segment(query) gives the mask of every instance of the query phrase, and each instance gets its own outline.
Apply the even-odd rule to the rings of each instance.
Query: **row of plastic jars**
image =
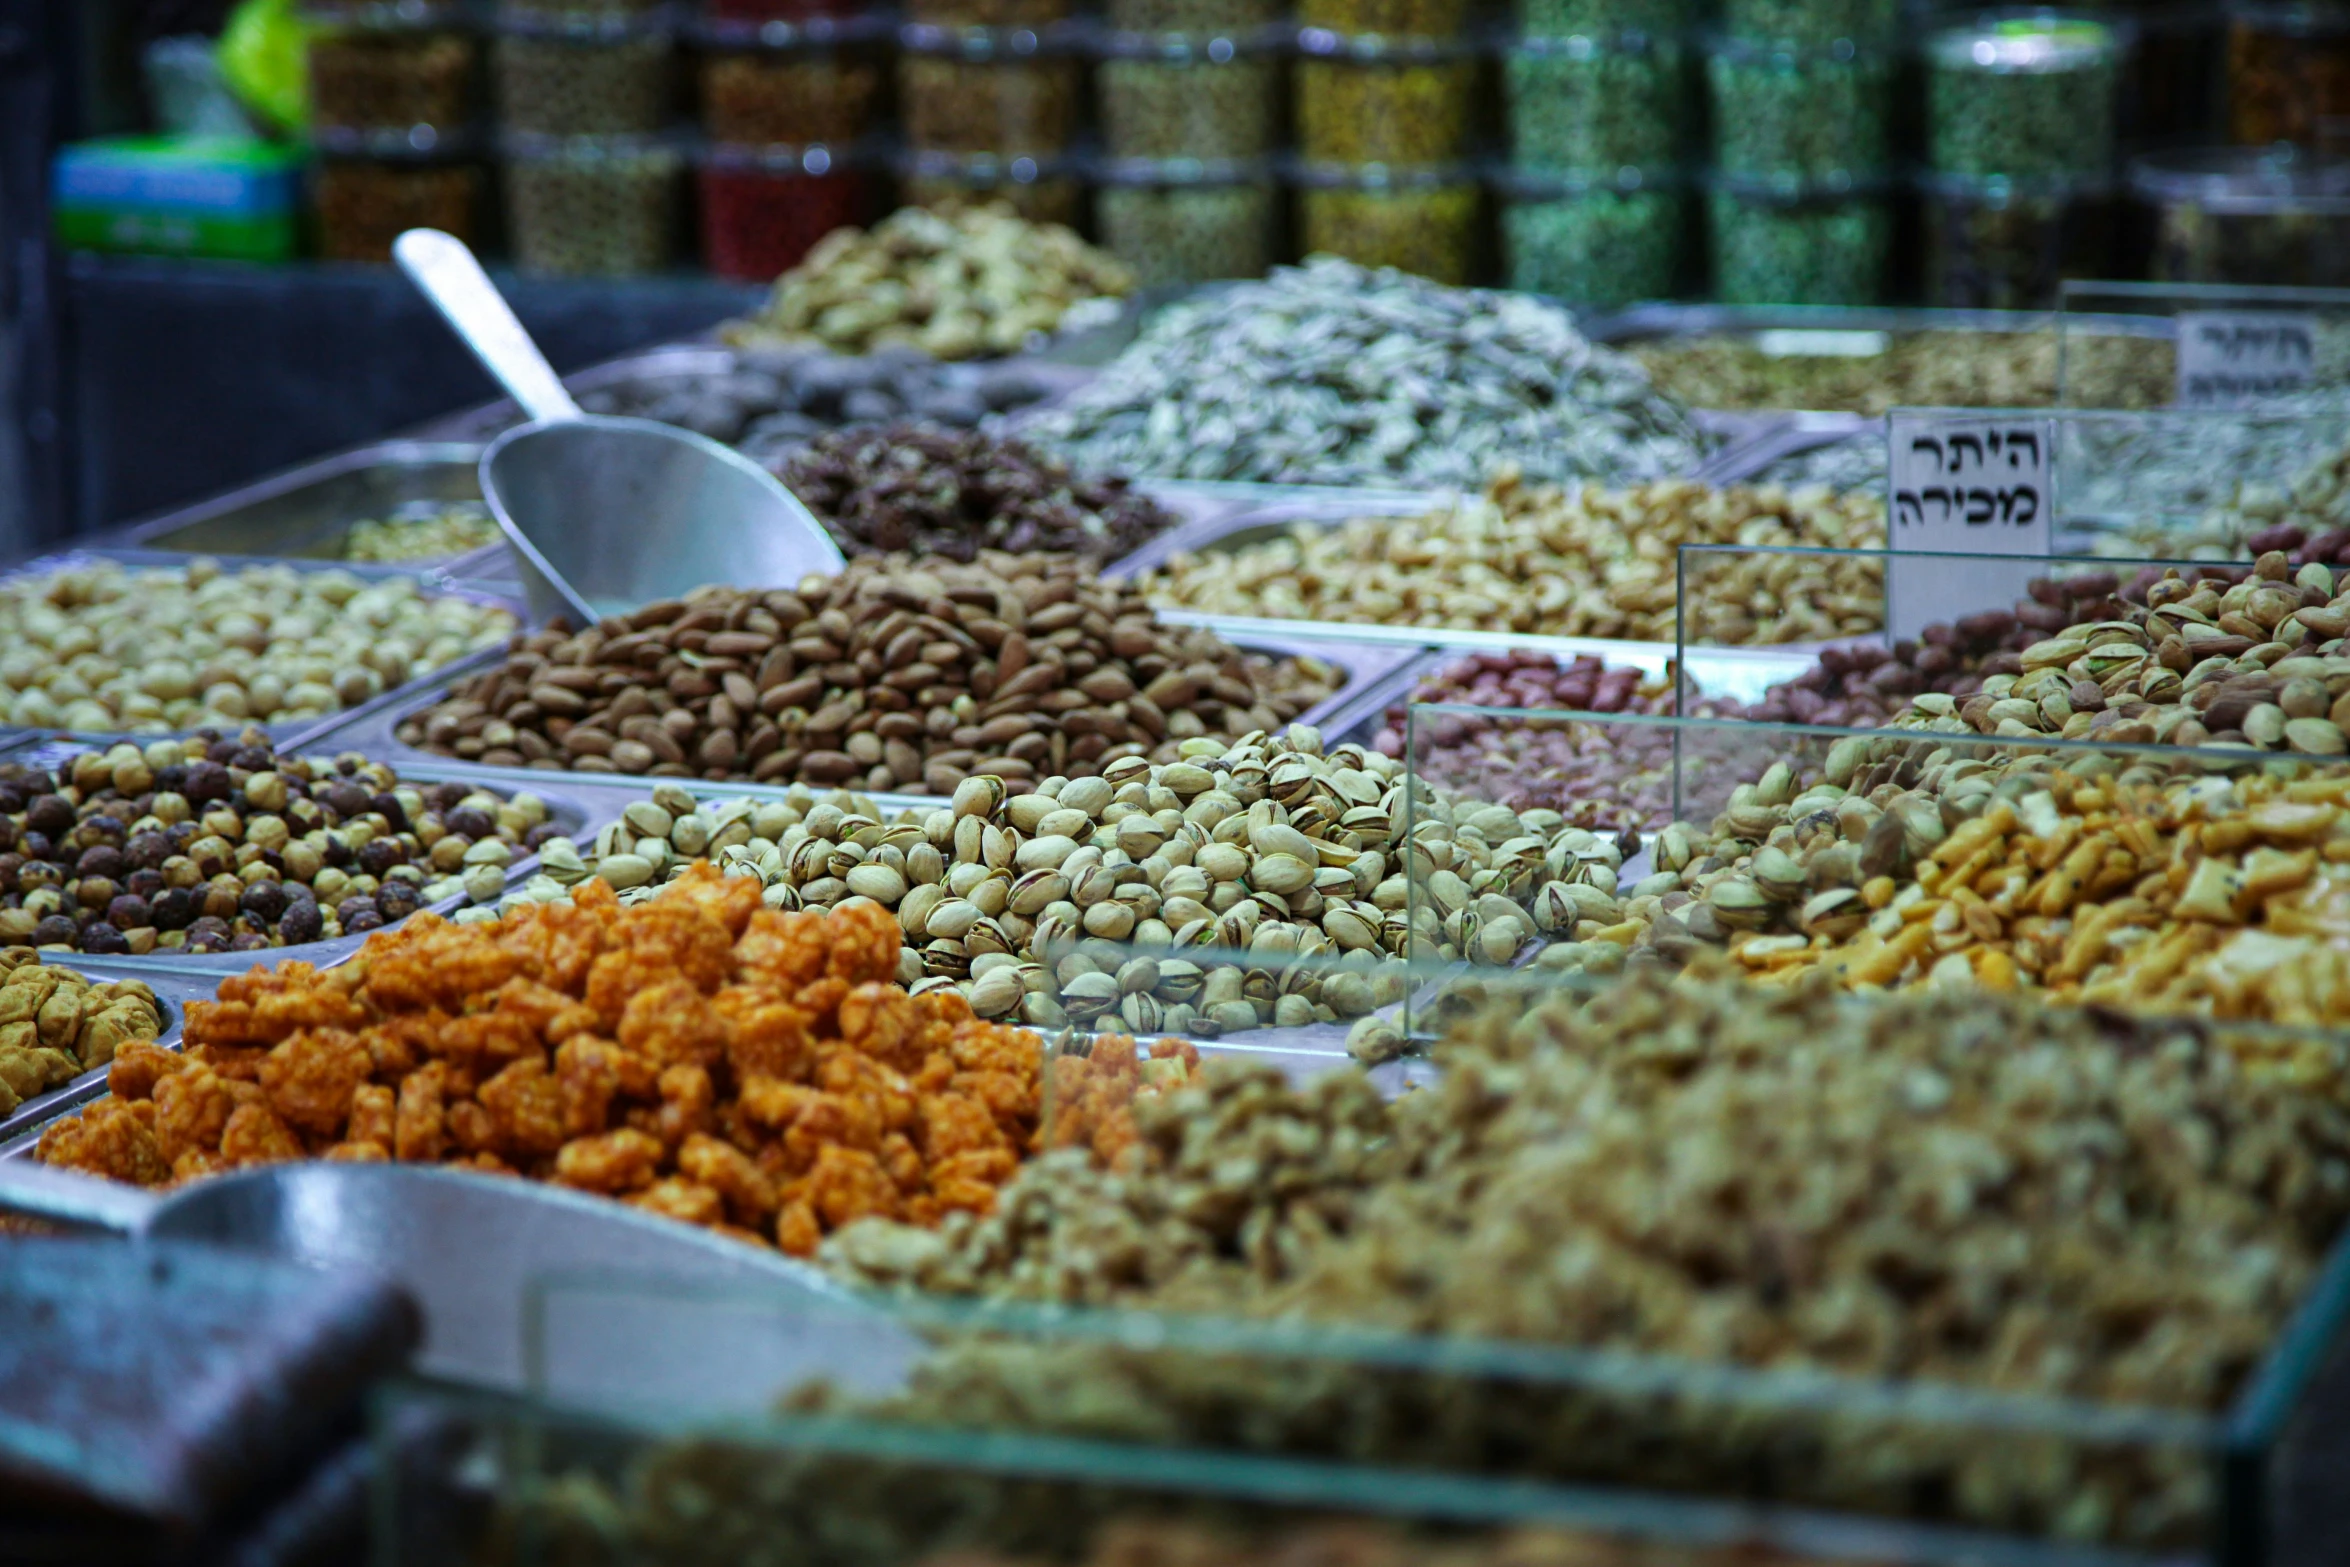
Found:
[[[481,44],[463,7],[438,0],[307,0],[300,13],[306,29],[314,147],[319,157],[311,181],[319,252],[329,260],[387,261],[391,238],[409,226],[435,226],[477,240],[486,180],[480,163],[485,103]]]

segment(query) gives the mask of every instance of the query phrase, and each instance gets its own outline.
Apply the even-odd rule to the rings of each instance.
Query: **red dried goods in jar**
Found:
[[[719,276],[766,283],[796,264],[818,240],[837,228],[863,222],[873,207],[870,181],[863,171],[831,165],[815,171],[800,165],[716,156],[700,172],[704,263]]]

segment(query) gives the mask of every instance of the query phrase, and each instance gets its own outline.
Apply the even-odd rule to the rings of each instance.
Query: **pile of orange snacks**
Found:
[[[1133,1141],[1129,1107],[1136,1091],[1188,1075],[1197,1058],[1168,1040],[1144,1063],[1131,1040],[1098,1041],[1091,1056],[1055,1059],[1050,1134],[1045,1133],[1043,1043],[1034,1032],[981,1021],[950,987],[915,997],[893,982],[902,935],[887,910],[859,902],[825,914],[765,910],[759,882],[697,866],[656,900],[625,909],[601,882],[585,883],[574,903],[524,906],[500,921],[459,926],[419,914],[336,969],[292,961],[224,981],[217,1000],[189,1005],[184,1054],[138,1043],[117,1050],[109,1100],[43,1134],[41,1160],[151,1186],[250,1164],[315,1157],[451,1164],[557,1182],[808,1256],[827,1231],[876,1214],[930,1226],[955,1209],[986,1213],[1024,1158],[1044,1144],[1087,1144],[1112,1161]]]

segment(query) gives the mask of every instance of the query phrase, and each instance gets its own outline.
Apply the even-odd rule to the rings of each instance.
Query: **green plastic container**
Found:
[[[54,226],[60,243],[75,249],[260,261],[286,260],[297,252],[300,229],[300,154],[292,149],[258,141],[119,137],[76,143],[60,149],[53,163]]]

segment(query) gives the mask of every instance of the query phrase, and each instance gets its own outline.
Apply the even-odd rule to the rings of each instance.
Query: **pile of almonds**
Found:
[[[970,565],[893,555],[854,559],[838,577],[808,579],[797,592],[705,588],[575,633],[547,630],[518,641],[504,665],[456,687],[449,699],[398,726],[402,742],[485,764],[950,793],[967,777],[986,774],[1025,784],[1051,775],[1092,776],[1125,757],[1172,762],[1182,741],[1279,729],[1339,689],[1344,672],[1315,658],[1246,654],[1207,632],[1163,625],[1133,588],[1104,581],[1077,556],[986,553]]]
[[[194,954],[297,945],[394,924],[422,907],[460,897],[493,902],[504,889],[508,866],[555,832],[545,803],[524,792],[507,799],[462,782],[408,782],[387,766],[350,753],[333,758],[280,756],[260,731],[249,728],[236,737],[205,730],[194,737],[80,752],[52,770],[16,763],[0,765],[0,945],[69,949],[94,954]]]
[[[624,902],[650,897],[702,857],[763,882],[769,907],[820,909],[868,898],[893,911],[907,939],[898,977],[913,989],[953,984],[983,1017],[1200,1035],[1346,1022],[1401,999],[1403,980],[1386,961],[1401,955],[1507,963],[1542,931],[1568,932],[1587,919],[1612,919],[1625,842],[1570,826],[1559,813],[1444,799],[1422,782],[1409,810],[1413,850],[1403,851],[1406,775],[1400,762],[1352,744],[1328,750],[1306,725],[1226,746],[1193,739],[1176,762],[1114,761],[1100,778],[1048,777],[1024,792],[993,776],[965,780],[948,807],[887,818],[867,800],[795,790],[780,801],[700,800],[674,784],[635,804],[587,850],[561,839],[543,847],[540,871],[508,901],[559,901],[592,876],[623,889]],[[1409,895],[1407,864],[1425,888],[1415,907]]]

